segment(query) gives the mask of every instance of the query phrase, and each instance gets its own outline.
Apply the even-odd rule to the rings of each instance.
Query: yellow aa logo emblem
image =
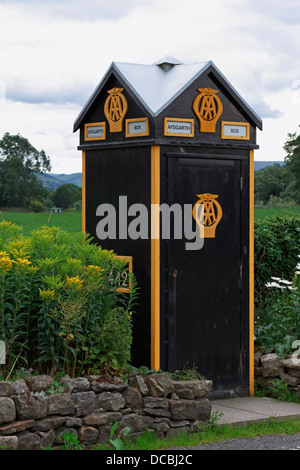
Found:
[[[218,90],[214,90],[210,88],[204,88],[202,89],[197,89],[200,93],[195,99],[193,103],[193,110],[199,120],[200,126],[200,132],[215,132],[216,123],[221,114],[223,110],[223,106],[221,101],[217,95]]]
[[[192,215],[194,219],[200,228],[200,233],[203,233],[203,238],[215,238],[215,234],[216,228],[222,217],[223,213],[221,206],[217,200],[218,195],[213,195],[209,193],[199,194],[197,196],[199,199],[193,207]]]
[[[108,91],[109,96],[106,100],[104,107],[104,112],[107,119],[109,123],[110,128],[110,132],[122,132],[123,122],[124,118],[127,111],[128,107],[127,101],[125,97],[122,93],[124,90],[123,88],[114,88]]]

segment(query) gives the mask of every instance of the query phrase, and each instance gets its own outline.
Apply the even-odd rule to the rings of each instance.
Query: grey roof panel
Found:
[[[74,124],[74,132],[78,129],[83,119],[101,90],[106,79],[111,73],[115,72],[139,100],[150,114],[154,117],[158,115],[194,81],[210,67],[219,77],[230,93],[234,95],[239,103],[252,118],[256,125],[261,129],[262,127],[262,121],[243,99],[214,64],[212,61],[200,63],[183,64],[172,57],[167,56],[154,64],[150,65],[119,62],[113,62],[110,67],[78,116]],[[170,66],[164,67],[165,63]]]

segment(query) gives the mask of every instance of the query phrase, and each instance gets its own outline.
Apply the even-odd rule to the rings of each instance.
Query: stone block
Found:
[[[83,418],[83,424],[87,426],[99,426],[108,423],[108,415],[102,412],[97,411],[97,412],[92,413],[84,417]]]
[[[147,396],[149,394],[149,390],[144,378],[140,375],[136,375],[130,380],[130,384],[131,386],[139,389],[143,397]]]
[[[16,436],[0,436],[0,451],[2,446],[5,450],[17,450],[18,448],[18,437]]]
[[[192,380],[188,381],[173,381],[175,389],[175,393],[181,398],[191,399],[204,397],[210,393],[212,389],[212,384],[213,384],[211,380]]]
[[[78,430],[78,438],[81,443],[86,444],[91,444],[97,442],[98,438],[99,431],[95,428],[91,426],[81,426]]]
[[[35,395],[27,394],[23,394],[21,395],[13,395],[12,398],[15,404],[18,419],[22,420],[33,419],[35,420],[44,418],[47,414],[47,403],[45,399],[41,397]]]
[[[172,380],[170,376],[166,374],[154,374],[147,377],[146,382],[147,385],[149,390],[149,394],[153,397],[165,397],[174,392],[175,388]]]
[[[55,433],[54,429],[52,429],[46,432],[37,432],[36,434],[40,437],[40,441],[41,449],[45,449],[50,448],[53,446],[55,438]]]
[[[103,392],[98,395],[97,396],[97,404],[98,408],[102,408],[105,411],[118,411],[125,406],[125,400],[120,392]]]
[[[27,380],[27,382],[31,391],[36,392],[46,391],[49,389],[53,382],[53,378],[49,376],[45,375],[37,375],[39,376],[34,376]]]
[[[5,424],[0,426],[0,435],[9,435],[21,432],[28,429],[33,427],[35,425],[35,421],[33,420],[25,420],[23,421],[14,421],[13,423]]]
[[[116,377],[112,378],[108,381],[100,377],[97,378],[91,379],[90,380],[91,384],[91,390],[95,392],[95,393],[108,392],[119,392],[125,390],[128,386],[129,385],[120,378]]]
[[[210,401],[206,398],[199,398],[201,399],[191,400],[184,399],[174,400],[169,400],[171,418],[175,420],[191,420],[196,421],[200,420],[202,421],[206,421],[210,419],[211,411],[211,405]]]
[[[35,423],[32,430],[34,431],[38,431],[45,432],[58,427],[64,424],[66,422],[65,421],[64,417],[60,416],[49,416],[39,420],[35,421]]]
[[[283,362],[278,356],[276,353],[269,353],[271,354],[262,355],[260,358],[262,366],[261,367],[261,372],[263,377],[278,377],[283,371],[284,365],[283,367]]]
[[[46,399],[48,408],[48,413],[49,415],[53,414],[64,415],[72,414],[74,412],[75,408],[74,402],[72,398],[72,396],[67,393],[58,393],[56,394],[48,395]]]
[[[125,405],[128,407],[133,408],[141,408],[143,403],[142,398],[141,392],[137,389],[133,387],[129,386],[122,393],[122,395],[125,400]]]
[[[66,391],[70,393],[72,392],[74,393],[88,391],[90,390],[90,383],[88,379],[88,378],[81,377],[75,378],[71,378],[67,375],[60,379],[60,383],[66,387]]]
[[[0,397],[6,397],[11,395],[12,393],[12,383],[7,381],[4,381],[0,382]]]
[[[29,392],[29,389],[25,381],[26,380],[21,379],[19,380],[17,380],[11,384],[11,395],[26,394],[30,393]]]
[[[147,408],[155,408],[168,409],[169,407],[169,402],[167,398],[149,397],[145,397],[143,400],[144,407]]]
[[[29,431],[24,431],[18,435],[18,450],[41,450],[41,437],[36,434]]]
[[[16,410],[14,401],[9,397],[0,397],[0,424],[5,423],[13,422],[16,418]]]
[[[97,408],[97,404],[96,397],[95,393],[91,391],[86,391],[88,392],[82,392],[72,393],[71,397],[74,401],[75,405],[75,415],[78,417],[85,416],[94,412]]]

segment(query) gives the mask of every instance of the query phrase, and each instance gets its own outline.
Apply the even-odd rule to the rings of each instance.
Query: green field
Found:
[[[15,211],[8,211],[2,210],[0,213],[0,221],[4,220],[8,222],[11,222],[18,226],[23,227],[23,235],[29,235],[31,231],[44,225],[56,226],[67,231],[80,231],[82,226],[82,216],[81,212],[70,212],[66,211],[61,213],[42,212],[38,213]]]
[[[255,208],[255,220],[261,219],[261,218],[277,216],[281,217],[292,216],[300,216],[300,206],[292,206],[294,207],[282,208]]]
[[[44,225],[56,226],[67,231],[80,231],[82,226],[82,216],[81,212],[70,212],[66,211],[61,213],[42,212],[38,213],[15,211],[10,211],[2,210],[0,213],[0,221],[3,220],[11,222],[19,226],[23,227],[23,231],[24,235],[28,235],[33,230]],[[267,217],[278,216],[296,215],[300,216],[300,206],[295,206],[290,208],[259,208],[255,209],[255,220]]]

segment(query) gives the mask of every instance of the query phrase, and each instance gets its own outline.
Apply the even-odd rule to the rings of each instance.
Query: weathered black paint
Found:
[[[138,283],[139,291],[138,304],[135,308],[135,312],[133,316],[133,324],[134,338],[132,348],[132,361],[136,366],[149,365],[150,351],[150,278],[151,257],[149,240],[115,239],[98,240],[96,232],[96,226],[100,219],[96,214],[97,207],[102,203],[111,204],[116,208],[117,222],[117,237],[119,232],[118,212],[119,202],[119,196],[127,196],[128,207],[135,203],[143,203],[150,210],[150,182],[151,158],[149,146],[136,149],[106,149],[86,152],[86,183],[87,187],[86,202],[86,231],[94,237],[96,242],[105,249],[112,250],[118,255],[133,256],[133,270]],[[128,217],[128,223],[133,218]]]
[[[150,209],[151,199],[151,145],[160,145],[160,203],[195,204],[197,194],[208,192],[219,195],[218,200],[223,208],[223,216],[216,230],[216,238],[205,240],[203,249],[197,252],[184,250],[185,240],[161,240],[160,245],[160,364],[162,369],[172,370],[193,367],[213,381],[215,391],[234,390],[240,394],[248,394],[249,390],[249,161],[250,151],[256,148],[256,127],[261,128],[261,122],[220,73],[211,65],[187,87],[159,114],[151,114],[115,67],[111,68],[74,125],[74,131],[80,129],[80,150],[86,151],[86,228],[104,248],[112,249],[119,255],[133,256],[133,267],[140,289],[138,308],[134,320],[133,364],[150,366],[151,258],[151,240],[97,240],[96,233],[97,218],[96,209],[100,203],[110,203],[117,207],[119,195],[128,195],[128,204],[143,203]],[[122,132],[110,133],[108,122],[106,140],[89,142],[84,141],[84,123],[105,122],[104,105],[108,90],[115,87],[125,88],[123,93],[128,102],[128,109],[125,119],[149,117],[150,136],[125,138],[125,120]],[[223,112],[217,123],[215,133],[200,132],[198,120],[192,109],[192,104],[198,93],[198,89],[207,87],[218,90],[218,95],[223,105]],[[163,117],[173,118],[194,119],[195,125],[194,137],[164,136]],[[225,140],[221,138],[221,121],[246,122],[250,123],[250,137],[249,141]]]
[[[216,237],[212,239],[205,239],[203,248],[198,251],[187,251],[185,247],[186,239],[178,240],[162,241],[165,263],[165,282],[167,297],[162,315],[165,319],[164,330],[162,337],[164,356],[164,368],[171,371],[188,367],[195,367],[208,378],[214,380],[214,389],[233,388],[239,391],[247,389],[249,370],[247,363],[248,306],[242,303],[248,292],[247,274],[249,267],[247,255],[248,251],[248,224],[242,224],[242,211],[247,212],[248,196],[241,184],[241,179],[248,164],[241,155],[235,155],[235,160],[225,155],[200,155],[191,157],[165,151],[165,170],[168,176],[166,180],[165,198],[169,205],[177,203],[182,205],[197,201],[196,194],[208,192],[219,195],[218,200],[223,210],[223,216],[216,230]]]

